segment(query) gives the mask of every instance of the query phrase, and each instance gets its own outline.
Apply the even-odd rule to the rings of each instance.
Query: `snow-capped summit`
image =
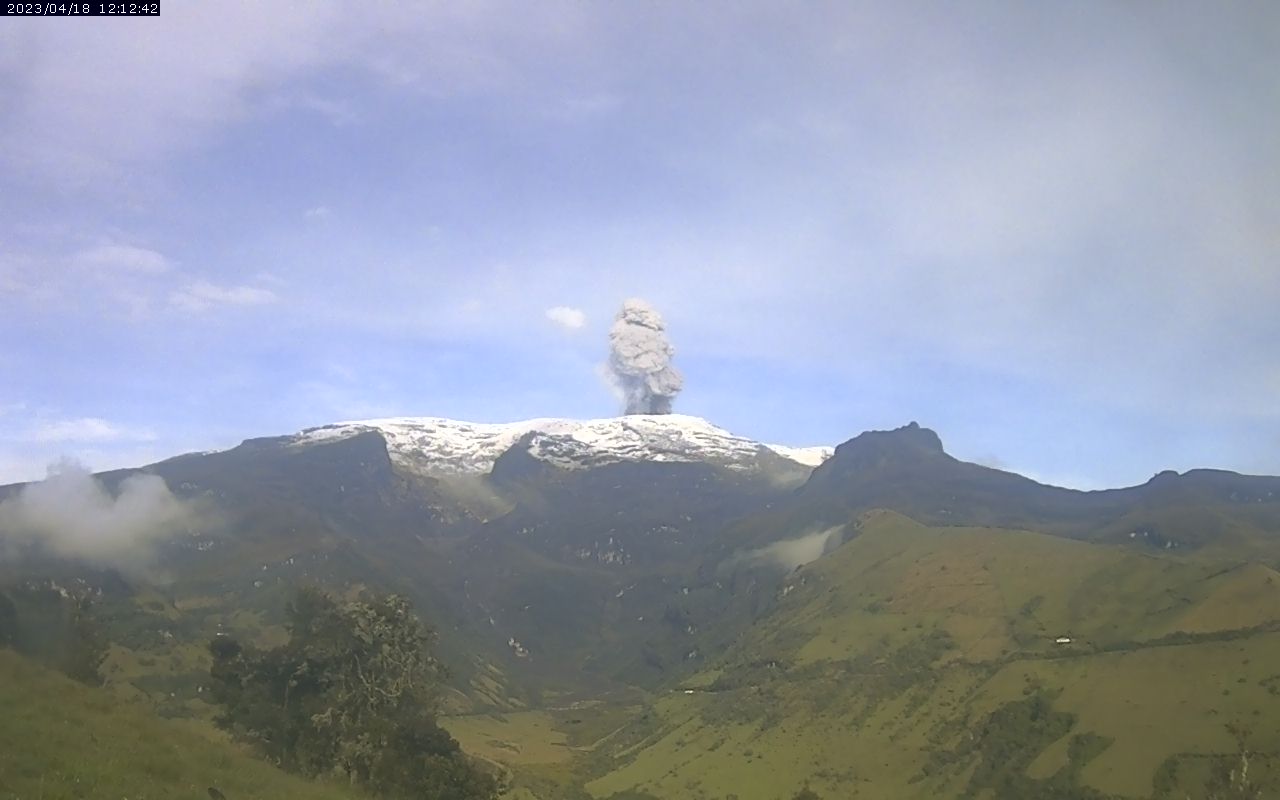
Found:
[[[757,464],[763,447],[802,466],[815,467],[833,454],[832,447],[797,448],[764,444],[734,435],[698,417],[673,414],[665,415],[637,415],[591,420],[544,418],[508,423],[476,423],[429,417],[404,417],[344,422],[304,430],[295,437],[294,444],[300,446],[376,430],[384,436],[392,462],[404,469],[426,475],[481,474],[489,471],[499,456],[528,434],[532,434],[527,443],[531,456],[567,469],[625,461],[656,461],[679,462],[711,461],[746,470]]]

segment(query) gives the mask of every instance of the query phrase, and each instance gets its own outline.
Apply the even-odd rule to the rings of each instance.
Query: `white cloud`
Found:
[[[52,178],[73,186],[135,183],[147,173],[134,171],[209,143],[227,128],[261,110],[292,106],[318,113],[338,126],[360,119],[343,98],[321,97],[295,86],[299,78],[329,68],[356,68],[405,89],[441,97],[516,83],[523,75],[515,63],[530,46],[562,44],[583,12],[569,5],[528,19],[511,14],[509,5],[494,2],[432,3],[423,7],[316,0],[286,7],[268,3],[236,3],[233,9],[202,3],[183,4],[168,11],[154,35],[121,27],[108,31],[72,26],[5,26],[0,33],[0,131],[6,143],[0,161],[38,182]]]
[[[193,505],[174,496],[162,478],[155,475],[134,475],[123,480],[114,494],[86,468],[73,461],[65,460],[50,468],[46,480],[28,484],[17,495],[0,502],[0,545],[38,543],[62,555],[83,558],[124,569],[145,568],[155,557],[154,543],[196,522],[198,518]]]
[[[841,543],[840,534],[843,526],[836,526],[826,529],[779,541],[761,548],[737,554],[730,563],[764,564],[771,563],[788,571],[816,560]]]
[[[332,125],[336,127],[346,126],[358,123],[361,116],[355,111],[350,103],[344,101],[312,94],[305,94],[298,97],[285,100],[286,104],[315,113],[325,119]]]
[[[267,289],[249,286],[219,286],[206,281],[198,281],[170,294],[170,306],[180,310],[198,312],[208,310],[217,306],[255,306],[275,303],[279,299],[275,293]]]
[[[583,328],[586,323],[586,314],[580,309],[564,306],[557,306],[546,310],[545,317],[565,330],[577,330]]]
[[[31,253],[23,251],[2,251],[0,255],[0,300],[11,298],[37,305],[54,304],[60,295],[59,280],[56,275],[51,279],[47,262]]]
[[[140,320],[148,316],[175,270],[172,261],[161,252],[144,247],[108,241],[104,243],[69,251],[64,245],[50,243],[34,246],[30,243],[18,250],[0,253],[0,298],[10,297],[28,307],[56,313],[81,310],[116,319]]]
[[[331,211],[327,206],[321,205],[307,209],[304,213],[304,217],[311,219],[323,219],[328,217],[331,215]]]
[[[84,417],[75,419],[50,421],[41,423],[30,432],[27,438],[31,441],[44,443],[67,442],[152,441],[156,436],[149,431],[125,428],[96,417]]]
[[[81,251],[74,256],[74,261],[81,265],[96,268],[121,270],[129,272],[145,274],[159,274],[170,270],[170,264],[167,258],[157,251],[136,246],[115,244],[105,244]]]
[[[165,17],[162,35],[136,35],[123,29],[114,32],[11,26],[0,32],[0,80],[23,87],[5,113],[0,128],[12,143],[3,158],[34,177],[53,176],[78,183],[86,177],[111,179],[132,165],[189,148],[245,113],[247,88],[275,86],[299,69],[341,56],[330,47],[337,23],[346,16],[338,3],[308,3],[287,14],[255,4],[237,4],[233,13],[196,3]],[[87,138],[76,132],[93,131]]]

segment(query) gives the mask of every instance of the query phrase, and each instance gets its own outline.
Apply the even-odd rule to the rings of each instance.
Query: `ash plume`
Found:
[[[675,351],[667,339],[665,325],[659,313],[644,300],[632,298],[625,301],[610,330],[609,377],[625,402],[624,414],[670,414],[675,397],[683,387],[683,376],[670,364]]]
[[[10,548],[35,545],[60,556],[73,557],[128,572],[144,570],[154,561],[158,542],[193,522],[196,516],[191,504],[173,495],[162,478],[155,475],[136,475],[123,479],[114,495],[83,465],[65,460],[51,468],[45,480],[25,485],[17,494],[0,502],[0,558]]]

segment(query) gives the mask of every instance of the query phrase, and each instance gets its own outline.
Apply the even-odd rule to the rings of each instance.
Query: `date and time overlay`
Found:
[[[150,2],[100,2],[96,0],[92,2],[11,2],[0,0],[0,16],[160,16],[161,0],[150,0]]]

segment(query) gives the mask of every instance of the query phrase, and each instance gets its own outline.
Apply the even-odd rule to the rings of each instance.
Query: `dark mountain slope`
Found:
[[[891,509],[927,524],[1003,527],[1034,530],[1081,539],[1119,541],[1164,548],[1253,543],[1280,531],[1280,478],[1251,476],[1216,470],[1195,470],[1182,475],[1164,471],[1144,485],[1121,489],[1087,492],[1043,485],[1019,475],[961,461],[945,453],[937,433],[913,423],[893,431],[869,431],[837,447],[834,456],[816,469],[806,483],[769,511],[734,527],[726,540],[734,546],[756,545],[775,539],[778,531],[792,531],[844,524],[861,512],[876,508]]]
[[[263,513],[302,512],[332,527],[362,534],[395,533],[400,536],[407,532],[441,535],[446,527],[467,522],[466,516],[451,502],[436,481],[427,478],[402,476],[393,468],[384,438],[375,431],[300,447],[292,445],[290,437],[252,439],[228,451],[180,456],[151,466],[146,471],[161,475],[175,492],[185,496],[209,496],[225,511],[247,519]]]
[[[519,443],[497,460],[489,479],[496,490],[515,504],[510,512],[486,526],[486,537],[519,537],[550,558],[572,562],[593,561],[602,565],[657,565],[683,562],[730,523],[786,496],[787,492],[762,474],[736,471],[708,463],[613,463],[590,469],[560,469],[532,457]]]

